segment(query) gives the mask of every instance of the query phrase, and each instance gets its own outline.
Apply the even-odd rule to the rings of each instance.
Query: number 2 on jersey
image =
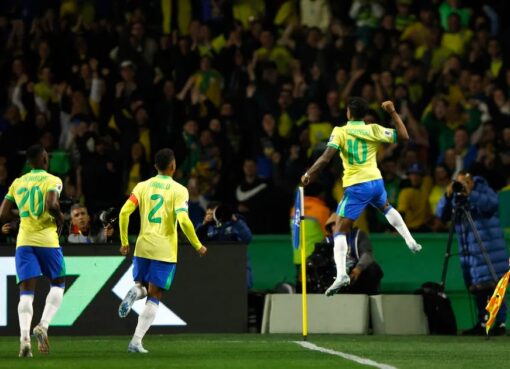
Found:
[[[355,139],[347,139],[348,153],[348,163],[352,165],[356,161],[357,164],[364,164],[367,159],[367,152],[368,150],[366,141],[362,139],[357,138]],[[361,143],[361,159],[359,153],[359,146]]]
[[[153,201],[156,201],[156,203],[149,212],[148,217],[149,222],[154,223],[161,223],[161,217],[155,217],[156,212],[162,207],[164,201],[163,196],[162,196],[158,194],[154,194],[149,198]]]
[[[19,204],[20,213],[20,217],[26,217],[30,216],[30,212],[34,217],[38,217],[42,214],[44,207],[43,198],[43,194],[39,186],[34,186],[30,188],[23,187],[18,190],[16,194],[23,196]],[[29,202],[29,210],[23,210],[28,200]]]

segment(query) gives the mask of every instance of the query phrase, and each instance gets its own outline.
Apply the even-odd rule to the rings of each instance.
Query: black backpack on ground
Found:
[[[455,317],[450,300],[444,292],[440,284],[433,282],[425,282],[417,292],[418,293],[423,295],[424,311],[428,319],[429,329],[430,334],[445,335],[457,335],[457,326]]]

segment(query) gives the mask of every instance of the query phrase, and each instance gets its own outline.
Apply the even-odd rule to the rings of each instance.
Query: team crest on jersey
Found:
[[[392,134],[391,131],[387,130],[384,130],[384,135],[389,137],[393,135]]]
[[[61,193],[62,189],[62,184],[57,184],[56,186],[56,190],[58,193],[59,194]]]

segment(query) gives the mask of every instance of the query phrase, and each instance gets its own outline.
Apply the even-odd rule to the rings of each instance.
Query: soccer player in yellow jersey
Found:
[[[346,236],[351,230],[353,225],[367,205],[371,205],[382,211],[389,222],[401,235],[412,252],[420,251],[421,247],[411,235],[401,216],[387,201],[387,196],[381,174],[377,166],[376,156],[379,146],[383,143],[394,143],[398,140],[407,141],[409,136],[405,126],[395,110],[394,104],[390,101],[382,102],[382,108],[390,114],[396,125],[396,129],[388,129],[376,124],[366,124],[363,120],[369,109],[368,104],[364,99],[355,97],[348,102],[347,113],[348,123],[344,126],[334,128],[326,149],[322,155],[302,177],[301,181],[304,186],[308,185],[339,151],[344,169],[343,177],[344,195],[337,209],[337,217],[334,229],[334,258],[338,276],[326,292],[329,297],[351,282],[346,269],[346,257],[348,246]]]
[[[48,327],[61,304],[63,297],[65,285],[65,265],[56,227],[63,223],[64,218],[59,205],[59,198],[62,188],[62,181],[57,177],[46,172],[48,165],[48,154],[41,145],[33,145],[27,151],[27,161],[33,169],[28,173],[15,180],[10,187],[0,207],[0,223],[13,218],[13,210],[16,205],[19,212],[20,221],[15,258],[17,279],[20,290],[20,300],[18,306],[18,312],[20,328],[20,357],[31,357],[30,329],[33,313],[33,302],[37,279],[42,275],[50,280],[50,288],[40,322],[33,331],[38,343],[38,348],[41,353],[49,354],[49,345],[47,333]]]
[[[129,215],[138,207],[140,212],[141,228],[136,244],[133,260],[133,274],[135,285],[127,294],[119,307],[119,316],[124,318],[128,314],[135,300],[141,299],[147,296],[145,308],[139,317],[136,329],[128,348],[128,352],[149,353],[142,345],[142,340],[154,320],[163,291],[169,289],[174,277],[177,259],[177,222],[192,245],[202,257],[208,251],[201,243],[196,235],[193,225],[188,216],[188,192],[186,188],[172,179],[176,166],[173,150],[167,149],[162,149],[155,155],[155,165],[158,175],[136,185],[131,195],[122,208],[119,217],[120,227],[121,247],[120,251],[122,255],[127,255],[129,251],[128,234]]]

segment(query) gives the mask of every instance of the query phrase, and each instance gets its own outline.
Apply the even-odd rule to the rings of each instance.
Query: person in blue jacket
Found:
[[[476,227],[498,279],[502,277],[508,270],[508,253],[498,215],[498,196],[483,177],[471,176],[467,171],[460,171],[454,179],[461,184],[455,186],[449,185],[445,194],[441,199],[436,209],[436,215],[445,222],[451,220],[453,206],[460,206],[468,210],[471,214]],[[488,317],[485,308],[488,300],[491,296],[496,284],[480,247],[477,242],[473,231],[464,217],[456,217],[455,228],[458,239],[460,262],[465,282],[469,290],[475,297],[478,310],[478,323],[471,329],[467,330],[462,334],[481,335],[485,334],[485,323]],[[505,325],[507,308],[503,302],[496,319],[496,323],[491,331],[491,335],[502,335],[506,333]],[[460,190],[454,188],[459,186]]]
[[[213,202],[207,206],[206,214],[202,223],[196,227],[196,232],[198,237],[201,242],[219,241],[228,242],[239,242],[248,245],[252,239],[252,233],[250,229],[242,216],[234,214],[229,206]],[[253,281],[251,267],[249,259],[247,259],[247,286],[249,290],[253,285]]]

